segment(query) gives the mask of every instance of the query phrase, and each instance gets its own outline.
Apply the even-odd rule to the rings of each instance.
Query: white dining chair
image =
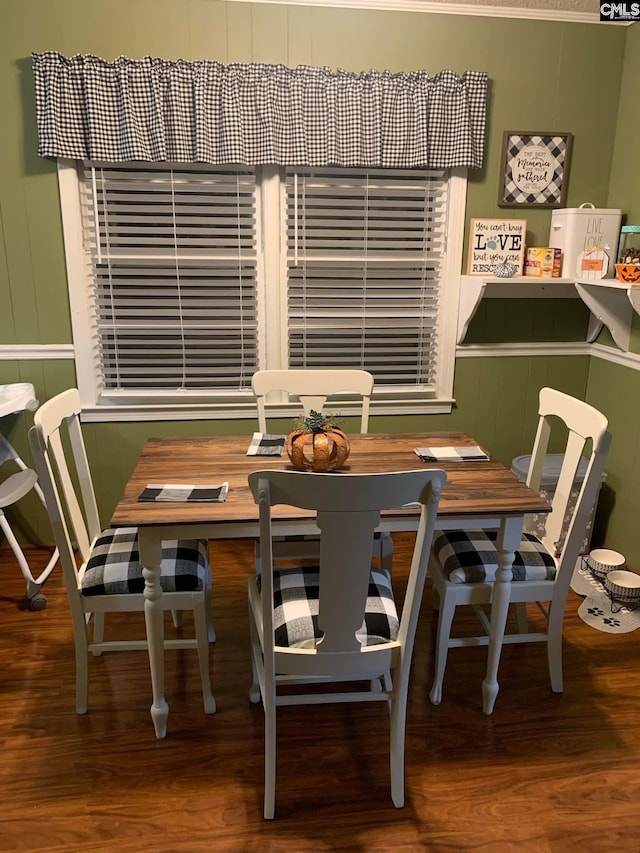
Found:
[[[539,393],[539,420],[527,482],[530,488],[539,491],[544,461],[552,431],[562,425],[566,436],[564,458],[543,537],[539,539],[529,530],[526,519],[521,545],[515,553],[510,599],[515,611],[515,630],[505,633],[502,643],[546,642],[552,692],[563,692],[562,655],[562,627],[569,586],[601,483],[603,470],[611,440],[606,417],[590,405],[554,389],[544,387]],[[433,582],[434,602],[438,615],[434,681],[430,694],[430,701],[436,705],[441,702],[444,676],[449,648],[488,645],[492,626],[484,605],[491,603],[497,565],[496,531],[475,529],[435,532],[429,570]],[[451,631],[455,610],[458,605],[471,605],[481,621],[484,632],[481,636],[452,636]],[[578,467],[586,447],[589,453],[586,471],[562,545],[563,527]],[[543,627],[529,630],[526,603],[533,603],[544,617]],[[484,713],[492,713],[494,701],[485,696]]]
[[[298,399],[306,416],[312,409],[319,412],[324,411],[328,397],[335,399],[336,395],[358,396],[361,407],[360,433],[368,432],[369,408],[375,380],[370,372],[358,369],[284,369],[282,370],[262,370],[252,374],[252,389],[256,399],[259,429],[263,433],[267,432],[267,401],[277,395],[276,405],[288,402],[293,397]]]
[[[404,804],[404,739],[407,693],[414,638],[439,499],[447,475],[441,470],[424,470],[383,474],[325,474],[265,470],[249,474],[249,485],[259,509],[263,572],[249,578],[249,605],[253,676],[250,700],[255,703],[262,699],[265,715],[265,781],[264,818],[274,818],[276,763],[276,708],[282,705],[374,701],[387,702],[391,721],[390,756],[392,802],[399,808]],[[397,608],[388,571],[372,564],[373,538],[382,510],[413,502],[421,502],[421,513],[403,605]],[[321,535],[318,566],[273,566],[271,509],[279,503],[315,511]]]
[[[76,712],[83,715],[88,709],[89,652],[98,657],[103,651],[147,649],[146,639],[105,639],[105,614],[119,612],[143,612],[145,601],[143,593],[145,583],[139,558],[136,528],[102,529],[80,424],[81,403],[77,389],[70,389],[42,404],[35,414],[29,440],[59,554],[70,605],[74,634],[76,665]],[[211,615],[211,577],[207,540],[169,540],[162,543],[161,580],[163,609],[172,611],[176,628],[181,628],[181,612],[188,610],[193,612],[195,638],[179,636],[165,640],[166,649],[197,649],[205,714],[214,713],[217,707],[212,693],[209,666],[209,643],[215,640]]]
[[[357,369],[285,369],[257,371],[252,378],[252,389],[256,399],[259,431],[267,434],[267,401],[277,397],[276,405],[298,399],[305,415],[312,410],[323,412],[329,398],[336,404],[339,396],[358,397],[361,406],[360,423],[360,433],[364,434],[368,432],[370,401],[373,392],[374,378],[368,371]],[[274,546],[278,557],[285,559],[317,555],[317,537],[306,536],[302,545],[300,538],[281,537]],[[384,532],[376,535],[377,553],[381,565],[390,570],[393,556],[393,541],[389,533]],[[260,568],[259,544],[256,549],[256,566]]]

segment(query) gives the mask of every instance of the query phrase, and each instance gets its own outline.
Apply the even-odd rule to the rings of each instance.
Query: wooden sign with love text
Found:
[[[516,268],[514,275],[519,276],[523,275],[523,267],[525,251],[526,229],[526,220],[518,219],[472,219],[470,223],[468,265],[468,275],[491,277],[497,264],[510,263]]]

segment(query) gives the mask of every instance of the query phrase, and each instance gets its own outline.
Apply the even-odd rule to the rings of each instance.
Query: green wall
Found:
[[[625,171],[634,169],[636,188],[639,179],[623,124],[618,125],[618,93],[628,91],[623,100],[631,104],[632,84],[639,68],[624,45],[637,45],[637,34],[624,27],[398,12],[191,0],[106,0],[98,4],[79,0],[5,0],[0,6],[0,151],[0,344],[63,344],[72,342],[55,164],[37,158],[30,53],[56,49],[64,54],[94,53],[108,59],[124,54],[137,58],[148,54],[171,58],[323,65],[358,71],[366,69],[486,70],[491,79],[485,168],[469,177],[467,216],[512,216],[528,220],[528,243],[545,243],[549,232],[549,210],[504,210],[497,207],[502,135],[504,130],[558,130],[575,134],[567,201],[570,208],[588,200],[597,206],[637,204],[638,193],[626,184]],[[504,463],[531,449],[538,389],[547,383],[581,397],[598,394],[588,357],[460,358],[457,363],[455,385],[456,406],[450,416],[373,419],[372,430],[463,428],[488,445]],[[105,523],[146,436],[159,434],[197,434],[203,431],[251,433],[255,422],[197,422],[88,424],[86,434]],[[583,340],[587,316],[579,300],[492,302],[482,306],[469,331],[468,342]],[[33,381],[42,400],[75,383],[71,361],[0,360],[0,382]],[[623,551],[640,566],[640,549],[628,532],[626,503],[619,500],[605,535],[608,544]],[[25,454],[29,415],[20,415],[1,425]],[[46,521],[35,505],[20,510],[34,521],[24,529],[46,540],[50,537]],[[640,373],[601,362],[597,365],[604,387],[622,372],[636,378]]]
[[[638,521],[638,509],[640,505],[640,370],[592,358],[588,376],[586,400],[607,414],[613,439],[607,466],[607,497],[611,503],[611,512],[606,532],[608,544],[625,554],[631,565],[640,568],[640,535]],[[625,221],[630,224],[640,224],[640,170],[638,156],[638,140],[640,136],[640,112],[631,107],[640,77],[640,26],[635,24],[626,29],[626,37],[623,72],[620,89],[620,101],[607,206],[621,208],[626,214]],[[634,314],[631,347],[633,352],[640,353],[640,317]]]

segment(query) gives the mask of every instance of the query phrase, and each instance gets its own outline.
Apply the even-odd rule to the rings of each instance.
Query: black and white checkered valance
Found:
[[[484,143],[487,87],[487,73],[470,71],[459,76],[449,69],[432,76],[423,71],[396,73],[374,70],[360,73],[303,66],[291,69],[281,65],[253,64],[224,64],[213,61],[169,61],[153,57],[136,60],[120,57],[111,63],[92,55],[64,56],[54,51],[32,55],[35,86],[40,155],[106,161],[153,161],[326,166],[408,168],[482,167]]]

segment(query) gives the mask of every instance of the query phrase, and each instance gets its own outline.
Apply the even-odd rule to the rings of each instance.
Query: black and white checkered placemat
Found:
[[[246,455],[251,456],[259,455],[270,456],[278,456],[282,455],[283,450],[286,438],[284,435],[264,434],[256,431],[253,436]]]
[[[443,462],[483,460],[486,461],[490,457],[477,445],[475,446],[457,446],[435,447],[418,447],[414,448],[415,454],[420,457],[422,461],[429,462]]]
[[[187,502],[225,502],[228,490],[228,482],[216,485],[168,484],[148,484],[138,498],[139,501],[147,502],[158,501]]]

